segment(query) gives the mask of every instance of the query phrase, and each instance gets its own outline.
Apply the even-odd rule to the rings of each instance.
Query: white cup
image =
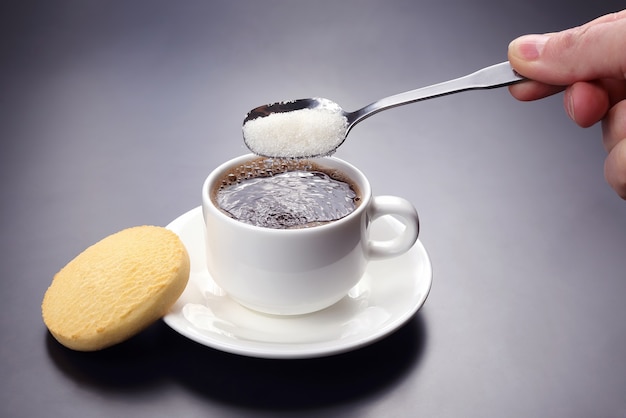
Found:
[[[370,184],[364,174],[351,164],[334,157],[313,159],[316,165],[341,172],[357,186],[362,200],[360,204],[352,213],[341,219],[317,226],[294,229],[275,229],[251,225],[234,219],[220,209],[212,198],[213,192],[230,170],[259,157],[252,155],[245,155],[233,159],[221,165],[209,174],[203,185],[202,194],[202,206],[205,229],[207,268],[214,281],[233,299],[245,307],[265,313],[281,315],[306,314],[329,307],[344,297],[359,281],[363,275],[368,261],[398,256],[409,250],[416,241],[419,233],[419,220],[417,212],[412,204],[403,198],[391,196],[372,196]],[[405,226],[404,230],[391,240],[375,241],[369,238],[370,225],[377,218],[384,215],[393,215]]]

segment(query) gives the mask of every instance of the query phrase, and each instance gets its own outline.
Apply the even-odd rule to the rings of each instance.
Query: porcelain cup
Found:
[[[401,255],[409,250],[417,240],[419,232],[419,219],[416,209],[408,200],[394,196],[373,196],[369,182],[364,174],[350,163],[334,157],[326,157],[311,160],[318,166],[341,172],[355,184],[361,196],[361,203],[353,212],[341,219],[317,226],[294,229],[274,229],[251,225],[234,219],[220,209],[214,201],[213,194],[222,178],[232,169],[259,157],[252,155],[244,155],[224,163],[210,173],[202,186],[202,207],[205,231],[207,268],[212,278],[231,298],[247,308],[264,313],[278,315],[295,315],[311,313],[333,305],[344,297],[362,278],[369,261]],[[404,230],[390,240],[380,241],[369,239],[370,226],[378,217],[392,215],[404,225]]]

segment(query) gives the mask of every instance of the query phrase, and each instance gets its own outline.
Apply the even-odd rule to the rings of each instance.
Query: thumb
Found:
[[[555,33],[542,35],[525,35],[514,40],[509,46],[509,61],[516,71],[530,79],[553,85],[570,85],[578,81],[587,81],[608,78],[626,80],[626,9],[625,11],[604,16],[579,27]]]

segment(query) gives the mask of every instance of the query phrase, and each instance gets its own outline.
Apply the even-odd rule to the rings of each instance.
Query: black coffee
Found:
[[[319,225],[343,218],[354,210],[361,200],[356,188],[340,173],[316,166],[309,161],[296,160],[270,160],[258,159],[236,169],[227,174],[212,196],[219,208],[233,218],[243,222],[257,226],[279,229],[299,228]]]

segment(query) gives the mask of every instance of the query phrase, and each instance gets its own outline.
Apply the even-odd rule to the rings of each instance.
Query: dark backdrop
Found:
[[[432,417],[622,417],[626,415],[626,206],[603,181],[603,148],[598,127],[579,129],[564,116],[560,95],[535,103],[516,103],[505,89],[463,93],[383,112],[355,127],[337,155],[359,166],[370,177],[375,194],[398,194],[414,202],[422,218],[422,241],[430,254],[435,272],[432,292],[423,309],[393,336],[362,350],[328,358],[292,361],[258,360],[221,353],[186,340],[160,322],[127,343],[99,353],[81,354],[64,349],[49,336],[40,318],[40,301],[55,272],[90,244],[125,227],[142,224],[164,225],[200,203],[200,185],[209,171],[223,161],[245,152],[240,130],[246,111],[263,103],[312,96],[328,97],[350,111],[388,95],[453,78],[506,59],[507,44],[519,34],[561,30],[623,7],[622,1],[503,0],[267,1],[93,1],[4,1],[0,7],[0,232],[0,377],[0,416],[14,417],[207,416],[274,415]]]

